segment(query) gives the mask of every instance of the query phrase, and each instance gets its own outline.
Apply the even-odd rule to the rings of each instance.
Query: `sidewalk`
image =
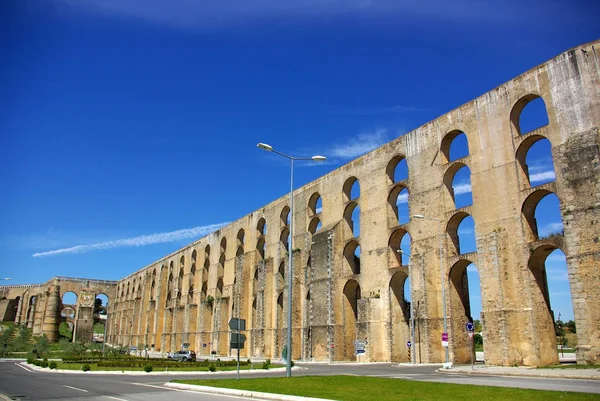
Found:
[[[560,369],[542,368],[520,367],[506,367],[496,366],[476,365],[472,367],[469,365],[455,365],[449,369],[439,369],[438,372],[442,373],[455,374],[490,375],[550,378],[576,379],[595,380],[600,380],[600,369]]]

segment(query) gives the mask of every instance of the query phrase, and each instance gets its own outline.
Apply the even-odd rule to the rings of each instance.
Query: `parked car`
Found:
[[[176,361],[181,361],[185,362],[188,361],[192,362],[196,360],[196,355],[194,351],[190,350],[182,350],[172,354],[171,359],[175,360]]]

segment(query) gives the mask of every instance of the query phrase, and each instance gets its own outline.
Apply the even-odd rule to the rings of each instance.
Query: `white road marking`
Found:
[[[16,363],[14,364],[21,368],[27,371],[28,372],[33,373],[33,371],[22,365],[18,363]]]
[[[120,398],[109,396],[104,396],[106,397],[114,400],[121,401],[127,401],[127,400]]]
[[[81,391],[84,392],[88,392],[88,390],[82,389],[79,388],[66,385],[63,385],[63,387],[69,388],[75,390]]]

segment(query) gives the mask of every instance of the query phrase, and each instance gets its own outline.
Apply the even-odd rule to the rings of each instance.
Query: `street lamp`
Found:
[[[293,221],[294,217],[293,198],[293,184],[294,162],[296,160],[326,161],[326,156],[316,155],[309,158],[293,157],[273,149],[273,147],[264,143],[258,143],[257,147],[267,151],[275,153],[284,157],[291,161],[290,199],[290,211],[291,215],[290,222],[290,239],[288,243],[288,257],[289,261],[288,284],[287,326],[287,344],[286,377],[291,377],[291,359],[292,349],[291,345],[292,325],[292,311],[293,259]]]
[[[413,363],[416,363],[415,348],[416,347],[414,335],[415,334],[414,319],[414,299],[413,295],[414,293],[412,279],[411,262],[409,258],[408,268],[409,268],[410,292],[410,296],[411,300],[410,305],[410,316],[411,346],[411,359]],[[411,255],[409,253],[405,252],[402,249],[398,249],[396,252],[402,255],[405,255],[410,258]]]
[[[418,214],[413,215],[414,218],[423,219],[434,221],[438,223],[439,250],[440,266],[441,281],[442,291],[442,303],[443,319],[444,333],[448,333],[447,326],[447,313],[446,308],[445,285],[445,276],[443,268],[442,243],[442,237],[441,226],[442,220],[437,219],[422,215]],[[447,365],[449,362],[449,348],[447,345],[445,348],[445,361]]]

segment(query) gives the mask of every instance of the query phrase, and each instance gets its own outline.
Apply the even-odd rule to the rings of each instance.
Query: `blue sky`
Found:
[[[0,51],[3,59],[0,69],[0,184],[4,192],[0,200],[0,275],[12,277],[12,284],[43,282],[55,275],[119,279],[213,230],[217,224],[232,221],[287,193],[288,163],[256,149],[256,142],[265,142],[294,155],[325,154],[329,162],[296,170],[296,185],[303,185],[358,156],[446,112],[574,46],[597,38],[599,31],[594,19],[600,9],[596,1],[502,1],[495,5],[473,0],[408,2],[347,0],[343,1],[275,0],[202,2],[187,0],[54,0],[24,1],[8,0],[0,4]],[[547,158],[534,154],[541,161],[534,166],[548,178]],[[468,196],[465,177],[459,177],[462,191],[457,197]],[[560,222],[548,220],[544,226]]]

